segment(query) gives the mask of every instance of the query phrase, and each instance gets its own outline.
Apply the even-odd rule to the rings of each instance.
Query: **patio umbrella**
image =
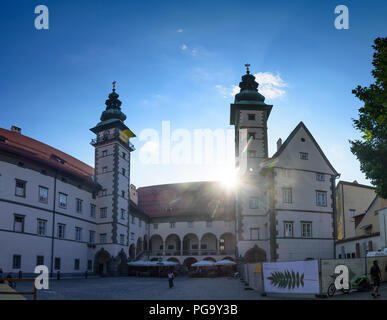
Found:
[[[229,260],[225,259],[227,260],[222,260],[215,263],[215,265],[220,265],[218,266],[223,265],[235,265],[237,264],[233,261]]]
[[[191,267],[205,267],[214,266],[215,264],[214,262],[205,260],[204,260],[191,264]]]

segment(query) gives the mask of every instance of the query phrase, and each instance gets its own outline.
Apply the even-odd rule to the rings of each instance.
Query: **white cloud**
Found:
[[[183,29],[178,29],[177,31],[178,33],[182,33],[183,31]]]
[[[259,84],[258,91],[267,98],[274,99],[283,96],[286,92],[282,88],[289,86],[283,80],[279,74],[274,75],[274,74],[267,72],[259,73],[255,74],[256,80]],[[224,98],[228,98],[230,96],[234,96],[240,92],[240,87],[235,85],[227,87],[220,85],[215,85],[216,89],[222,94]]]
[[[256,80],[259,84],[258,91],[267,98],[272,99],[278,98],[285,95],[286,91],[284,89],[280,89],[288,86],[288,84],[284,82],[284,81],[278,73],[275,75],[269,72],[261,72],[254,75],[256,79]]]
[[[187,49],[187,45],[183,44],[181,47],[182,50],[186,50]]]

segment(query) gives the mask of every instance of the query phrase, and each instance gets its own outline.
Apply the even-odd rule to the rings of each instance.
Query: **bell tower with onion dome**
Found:
[[[89,130],[96,134],[96,138],[91,140],[91,144],[95,147],[95,180],[102,188],[97,195],[96,222],[98,225],[95,237],[96,246],[94,264],[95,273],[116,274],[120,260],[124,253],[127,257],[129,253],[129,238],[130,186],[130,153],[135,150],[133,145],[129,140],[136,135],[125,125],[126,116],[121,109],[122,102],[118,99],[119,95],[116,92],[115,86],[116,82],[114,80],[113,88],[106,101],[106,109],[103,111],[98,124]]]
[[[238,178],[239,179],[238,190],[236,193],[236,205],[237,257],[244,257],[247,251],[253,248],[262,258],[269,259],[269,254],[270,248],[268,240],[272,224],[269,220],[268,210],[270,207],[270,185],[268,179],[264,175],[262,169],[264,162],[268,157],[268,147],[267,124],[268,119],[273,106],[265,103],[265,97],[258,92],[258,84],[249,69],[250,65],[246,64],[246,74],[242,76],[242,80],[239,84],[240,92],[235,95],[235,100],[230,106],[230,124],[235,126],[235,153],[236,167],[239,173]]]

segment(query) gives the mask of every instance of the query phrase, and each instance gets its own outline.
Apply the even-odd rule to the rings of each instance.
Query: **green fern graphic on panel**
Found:
[[[267,279],[271,280],[271,284],[278,287],[279,288],[285,288],[287,287],[290,291],[290,289],[299,288],[300,286],[304,287],[304,274],[303,272],[300,276],[299,272],[297,272],[285,270],[284,272],[277,272],[271,273],[271,276]]]

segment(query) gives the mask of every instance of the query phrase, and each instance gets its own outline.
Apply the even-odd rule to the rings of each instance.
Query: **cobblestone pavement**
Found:
[[[232,278],[199,278],[175,277],[175,287],[170,290],[167,278],[155,278],[115,277],[109,278],[76,279],[50,280],[50,290],[38,290],[37,299],[42,300],[60,300],[65,299],[78,300],[87,299],[108,300],[112,299],[147,300],[169,300],[186,299],[213,300],[217,299],[228,300],[254,300],[263,298],[258,292],[244,289],[245,287],[240,280]],[[23,283],[18,283],[16,290],[19,291],[29,288]]]
[[[251,300],[296,299],[339,300],[387,300],[387,284],[383,284],[380,290],[381,296],[375,299],[371,296],[371,292],[352,292],[348,294],[337,293],[333,298],[317,298],[313,295],[293,295],[269,294],[264,298],[259,292],[251,290],[245,290],[245,285],[238,279],[224,277],[222,278],[198,278],[176,277],[174,288],[170,289],[166,278],[111,277],[113,278],[99,278],[79,279],[50,280],[50,290],[38,290],[37,299],[40,300],[175,300],[179,299],[188,300]],[[15,291],[30,291],[31,287],[31,283],[18,283]],[[25,298],[32,299],[31,295]]]

